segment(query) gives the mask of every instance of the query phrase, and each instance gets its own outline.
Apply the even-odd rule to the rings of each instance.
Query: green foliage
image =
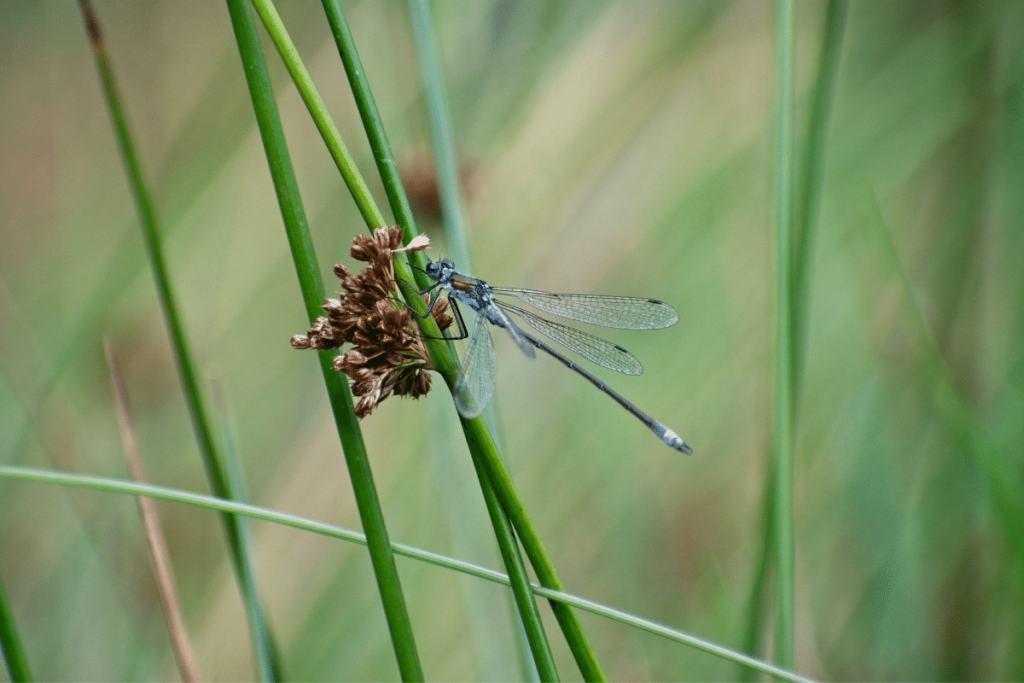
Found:
[[[475,274],[497,284],[656,297],[677,307],[682,322],[666,331],[615,335],[648,369],[641,378],[600,376],[692,442],[695,456],[681,459],[588,385],[544,357],[531,364],[498,340],[500,419],[509,471],[567,591],[726,645],[743,643],[753,623],[774,613],[750,602],[766,534],[764,493],[772,474],[776,337],[774,31],[771,5],[744,3],[472,2],[433,4],[457,152],[466,176],[463,194]],[[986,0],[973,3],[851,3],[816,170],[820,204],[802,202],[827,6],[796,4],[793,132],[797,211],[818,213],[809,253],[796,257],[795,383],[793,415],[794,668],[827,679],[1016,679],[1024,676],[1023,520],[1024,410],[1024,7]],[[208,490],[132,204],[76,7],[64,4],[0,4],[0,119],[6,132],[0,154],[0,450],[3,463],[126,478],[101,348],[104,335],[118,348],[150,478],[173,489]],[[216,376],[238,425],[236,449],[253,503],[346,527],[361,525],[318,369],[287,342],[308,325],[225,6],[152,2],[101,13],[109,54],[163,229],[165,258],[193,355],[199,389]],[[31,671],[38,679],[166,679],[174,673],[134,504],[127,496],[0,479],[0,577]],[[260,522],[251,527],[251,553],[287,676],[295,679],[394,680],[398,671],[366,549]],[[451,398],[441,382],[419,403],[390,399],[361,424],[392,540],[495,568],[502,566]],[[437,680],[506,679],[521,672],[507,589],[399,557],[397,564],[425,676]],[[256,676],[243,605],[220,527],[209,509],[160,503],[174,569],[204,677],[235,680]],[[344,4],[397,163],[407,182],[431,146],[410,19],[402,3]],[[263,43],[326,291],[363,219],[270,40]],[[386,198],[323,9],[316,3],[279,3],[281,18],[375,202]],[[609,679],[718,680],[738,676],[736,663],[620,623],[583,614],[580,620]],[[429,205],[412,201],[419,229],[435,239],[432,257],[453,254]],[[553,620],[545,624],[558,672],[571,679],[579,671]],[[768,659],[772,646],[761,637],[755,655]]]

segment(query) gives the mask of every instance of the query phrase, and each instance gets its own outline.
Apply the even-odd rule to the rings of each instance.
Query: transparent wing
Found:
[[[516,297],[542,310],[564,318],[613,328],[642,330],[647,329],[658,329],[674,325],[678,320],[678,313],[669,305],[657,300],[643,298],[579,294],[559,294],[527,289],[492,287],[492,293]]]
[[[513,320],[511,320],[500,307],[491,306],[490,310],[493,312],[500,321],[500,325],[506,329],[512,339],[527,357],[532,360],[536,358],[536,353],[532,344],[524,337],[522,332]],[[515,310],[519,310],[512,307]]]
[[[491,399],[495,388],[496,360],[488,323],[483,316],[478,315],[461,371],[456,381],[453,391],[456,408],[461,416],[467,419],[475,418],[484,410]]]
[[[626,349],[595,336],[574,328],[548,320],[517,307],[502,303],[503,307],[521,316],[531,327],[587,359],[604,367],[631,375],[638,375],[642,373],[642,367],[639,361]]]

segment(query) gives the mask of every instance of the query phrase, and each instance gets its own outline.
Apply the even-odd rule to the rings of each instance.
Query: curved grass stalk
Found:
[[[25,467],[0,465],[0,478],[29,481],[146,497],[185,504],[270,522],[362,545],[368,542],[362,533],[266,508],[198,493],[117,479]],[[550,600],[580,608],[592,613],[648,632],[760,671],[782,680],[805,683],[810,679],[711,642],[575,595],[533,584],[532,589],[535,594]],[[508,576],[497,571],[404,544],[392,542],[391,546],[395,554],[500,584],[509,585]]]
[[[501,459],[496,447],[484,454],[484,441],[469,439],[467,431],[467,440],[501,555],[513,580],[511,586],[525,636],[533,656],[532,664],[541,680],[557,680],[558,675],[536,603],[529,589],[528,575],[504,507],[499,503],[493,484],[486,475],[485,459]],[[363,123],[394,215],[409,237],[416,234],[415,224],[387,136],[381,120],[354,41],[339,3],[335,0],[324,0],[324,4]],[[440,352],[454,360],[455,356],[450,344],[445,343]],[[427,93],[436,93],[438,84],[425,79]],[[450,388],[457,373],[444,375]],[[589,645],[585,643],[582,648],[593,658]],[[418,255],[421,269],[425,264],[422,253]],[[442,189],[452,189],[442,181]],[[454,175],[454,166],[448,169]],[[455,206],[461,204],[456,197]]]

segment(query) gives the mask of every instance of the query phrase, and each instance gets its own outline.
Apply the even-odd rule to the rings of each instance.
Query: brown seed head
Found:
[[[290,344],[295,348],[325,350],[347,343],[353,346],[332,360],[333,367],[349,376],[354,394],[360,397],[354,413],[361,418],[370,413],[378,403],[393,393],[417,398],[430,390],[431,379],[428,373],[433,367],[412,320],[412,313],[394,298],[393,254],[402,244],[402,228],[393,226],[376,228],[371,236],[355,236],[350,253],[353,258],[367,262],[367,267],[355,274],[342,264],[334,266],[334,273],[341,280],[342,292],[338,299],[328,299],[323,306],[326,316],[319,317],[306,334],[293,336]],[[454,320],[447,312],[447,300],[439,299],[433,305],[431,313],[442,330],[450,326]],[[424,295],[424,301],[429,304],[429,295]]]

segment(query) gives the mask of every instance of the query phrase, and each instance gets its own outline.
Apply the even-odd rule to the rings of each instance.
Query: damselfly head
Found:
[[[428,264],[425,271],[427,276],[435,280],[441,279],[454,270],[454,263],[451,259],[445,258],[437,261],[433,261]]]

